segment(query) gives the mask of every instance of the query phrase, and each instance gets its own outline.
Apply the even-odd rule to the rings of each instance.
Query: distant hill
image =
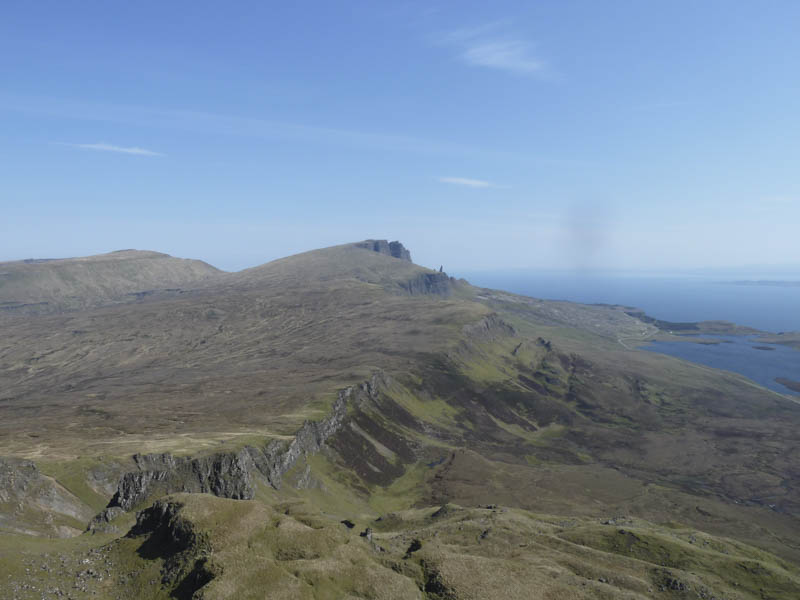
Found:
[[[216,282],[221,286],[247,288],[258,288],[278,286],[282,289],[294,289],[335,282],[338,287],[345,284],[362,283],[378,285],[390,292],[418,295],[433,294],[446,296],[456,290],[457,282],[443,273],[411,263],[409,251],[399,242],[388,243],[384,240],[367,240],[363,242],[340,245],[307,252],[280,259],[232,274]]]
[[[132,302],[149,295],[179,292],[182,287],[220,276],[221,271],[203,261],[177,258],[158,252],[132,250],[122,250],[95,256],[60,259],[34,259],[0,263],[0,316],[12,314],[48,314],[71,310],[95,307],[116,303]]]

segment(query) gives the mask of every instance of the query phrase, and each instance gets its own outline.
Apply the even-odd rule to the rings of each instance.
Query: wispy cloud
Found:
[[[67,143],[57,142],[58,145],[67,146],[82,149],[106,152],[110,152],[144,156],[163,156],[165,154],[138,147],[123,147],[101,142],[89,144]]]
[[[439,37],[438,43],[459,49],[459,57],[469,65],[497,69],[524,75],[542,74],[548,65],[534,53],[534,46],[530,42],[509,33],[507,22],[498,22],[475,28],[452,31]]]
[[[289,141],[337,147],[355,147],[385,151],[435,155],[501,158],[505,160],[579,166],[585,166],[589,162],[579,159],[558,157],[543,153],[539,154],[511,151],[461,142],[412,136],[388,132],[377,132],[314,126],[267,119],[183,109],[170,109],[142,106],[103,104],[37,96],[21,96],[5,93],[0,90],[0,112],[6,110],[31,115],[52,117],[91,122],[108,122],[155,129],[185,131],[207,135],[221,135],[270,140]],[[102,144],[88,144],[84,146],[96,146]]]
[[[487,181],[468,178],[454,177],[439,177],[438,180],[441,183],[451,184],[456,185],[474,188],[498,188],[502,187]]]
[[[466,49],[462,56],[467,62],[474,65],[500,69],[526,74],[538,73],[545,67],[544,62],[530,55],[529,45],[518,40],[500,40],[494,41],[480,42]]]

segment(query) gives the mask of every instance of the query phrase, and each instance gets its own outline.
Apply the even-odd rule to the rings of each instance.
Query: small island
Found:
[[[800,382],[794,381],[783,377],[779,377],[774,380],[778,383],[796,392],[800,393]]]
[[[762,343],[779,344],[791,347],[800,350],[800,332],[781,332],[776,334],[765,333],[758,336],[755,341]]]
[[[731,285],[754,286],[792,287],[800,286],[800,280],[738,280],[736,281],[721,282]]]

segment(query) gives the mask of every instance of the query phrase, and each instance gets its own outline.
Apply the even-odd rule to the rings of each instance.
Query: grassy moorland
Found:
[[[21,598],[64,589],[64,569],[78,573],[68,597],[119,597],[157,599],[201,597],[208,600],[227,598],[373,598],[377,599],[436,598],[575,598],[638,599],[656,597],[729,598],[792,598],[800,584],[800,573],[795,566],[732,539],[716,537],[686,526],[658,527],[636,518],[594,519],[544,515],[513,508],[491,506],[471,508],[454,505],[398,511],[371,518],[340,521],[301,500],[287,499],[271,502],[225,500],[206,495],[178,495],[163,499],[145,511],[129,535],[118,538],[59,540],[44,545],[40,540],[23,540],[18,548],[23,560],[4,562],[7,557],[0,549],[0,565],[7,564],[11,576],[20,576],[23,568],[36,571],[35,582],[12,589]]]
[[[58,313],[62,311],[96,307],[108,304],[133,302],[144,297],[179,293],[182,288],[214,277],[222,272],[202,261],[176,258],[157,252],[123,250],[98,256],[64,259],[35,259],[0,263],[0,318],[17,315]]]
[[[219,274],[169,297],[144,296],[131,303],[6,319],[0,344],[0,455],[11,458],[0,518],[0,597],[57,597],[56,589],[77,598],[247,598],[251,597],[366,598],[643,598],[648,597],[797,598],[800,536],[796,430],[800,424],[800,404],[736,375],[635,349],[635,341],[655,334],[659,328],[620,308],[544,301],[474,287],[404,261],[350,244],[298,255],[235,274]],[[232,500],[204,494],[161,495],[182,490],[159,488],[95,533],[54,540],[55,536],[77,534],[114,494],[121,474],[143,468],[132,455],[168,452],[181,457],[209,457],[290,442],[305,421],[322,421],[346,386],[356,386],[345,413],[322,444],[293,458],[278,486],[254,472],[251,500]],[[33,461],[25,479],[17,460]]]

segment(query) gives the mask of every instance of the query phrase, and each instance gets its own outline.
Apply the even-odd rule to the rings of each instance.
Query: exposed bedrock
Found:
[[[40,478],[40,474],[34,463],[31,461],[21,459],[0,457],[0,502],[8,502],[26,494],[30,487]]]
[[[449,296],[452,292],[455,280],[443,272],[438,272],[426,273],[424,272],[404,282],[399,285],[410,295],[432,295]]]
[[[263,447],[248,446],[237,452],[223,452],[201,457],[176,457],[168,453],[133,456],[137,470],[126,473],[121,477],[115,492],[107,507],[89,523],[89,530],[100,528],[118,515],[141,505],[150,498],[177,492],[196,493],[207,493],[231,499],[252,499],[254,495],[254,477],[260,477],[276,489],[280,488],[283,476],[293,467],[302,456],[319,452],[329,438],[342,429],[347,413],[348,403],[359,403],[375,397],[385,375],[379,373],[360,385],[348,387],[340,391],[328,417],[318,422],[306,421],[289,442],[275,440]]]
[[[139,470],[125,473],[120,480],[116,492],[109,503],[109,507],[119,507],[126,511],[141,503],[155,492],[168,493],[176,492],[209,493],[222,497],[238,499],[249,499],[253,497],[253,492],[247,456],[240,453],[219,453],[199,458],[178,458],[168,454],[135,455],[134,460]]]
[[[74,520],[84,521],[92,510],[50,476],[43,475],[32,461],[18,458],[0,457],[0,530],[37,535],[45,535],[62,537],[74,535],[79,532],[73,526]]]
[[[137,514],[136,523],[125,537],[143,540],[138,553],[148,556],[161,558],[163,562],[161,584],[174,588],[170,597],[183,598],[195,598],[198,591],[211,581],[217,574],[210,568],[208,559],[211,552],[206,534],[197,531],[193,524],[180,515],[183,505],[178,501],[163,498]]]
[[[401,242],[397,241],[388,242],[387,240],[374,240],[370,239],[355,244],[356,247],[368,249],[376,252],[411,262],[411,257],[410,253]]]
[[[471,339],[478,339],[486,341],[490,341],[504,337],[515,337],[517,333],[513,326],[504,321],[497,313],[491,313],[475,323],[465,325],[462,330],[466,338]]]

